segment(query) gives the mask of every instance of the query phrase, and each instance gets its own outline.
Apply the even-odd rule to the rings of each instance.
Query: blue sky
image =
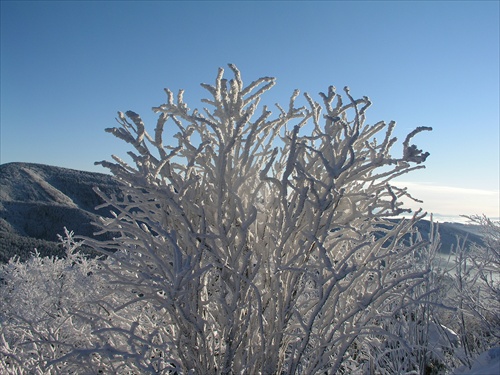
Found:
[[[315,95],[333,85],[340,88],[348,84],[354,96],[368,95],[374,103],[367,116],[368,123],[394,120],[398,123],[396,132],[400,139],[417,126],[433,126],[434,132],[420,134],[415,140],[419,147],[431,152],[426,169],[402,177],[415,196],[425,199],[424,209],[445,218],[463,214],[484,213],[491,217],[499,217],[499,143],[499,43],[499,1],[330,1],[257,1],[253,2],[227,1],[171,2],[99,1],[1,1],[1,94],[0,163],[18,161],[35,162],[77,169],[106,172],[92,163],[109,158],[111,154],[124,155],[129,148],[103,130],[114,125],[117,111],[133,110],[141,115],[153,130],[156,119],[150,108],[165,102],[164,87],[186,90],[185,98],[191,108],[199,107],[204,92],[199,83],[214,81],[218,68],[234,62],[240,70],[246,83],[265,75],[277,77],[277,85],[264,97],[266,104],[285,103],[295,87]]]

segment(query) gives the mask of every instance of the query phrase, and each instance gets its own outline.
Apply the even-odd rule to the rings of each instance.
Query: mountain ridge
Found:
[[[96,227],[91,224],[99,216],[110,217],[110,208],[94,209],[103,202],[92,188],[97,187],[105,193],[121,195],[120,184],[113,176],[102,173],[84,171],[34,163],[15,162],[0,165],[0,263],[7,262],[14,254],[24,261],[37,248],[41,255],[64,255],[58,239],[58,234],[63,234],[65,227],[79,235],[95,238]],[[458,238],[467,237],[470,242],[482,243],[481,238],[477,233],[477,228],[464,224],[446,222],[438,224],[442,245],[441,252],[448,253]],[[415,225],[426,239],[431,227],[428,220],[421,220]],[[97,238],[108,239],[112,236],[106,236]]]

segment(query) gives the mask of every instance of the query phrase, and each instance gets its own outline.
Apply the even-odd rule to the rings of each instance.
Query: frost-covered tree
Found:
[[[128,325],[109,323],[109,327],[99,332],[124,337],[119,346],[106,351],[116,358],[136,358],[139,365],[159,372],[169,369],[184,373],[293,373],[340,372],[356,352],[358,338],[370,334],[385,335],[381,320],[415,303],[412,292],[425,278],[427,269],[415,267],[415,254],[425,243],[409,243],[405,238],[420,215],[398,222],[388,219],[406,212],[400,200],[407,192],[390,184],[393,178],[421,167],[428,155],[409,143],[413,136],[429,127],[420,127],[410,133],[403,142],[402,157],[391,157],[390,150],[397,140],[392,135],[395,123],[365,124],[366,111],[371,104],[368,98],[354,99],[346,87],[343,96],[333,87],[320,94],[322,105],[305,93],[306,106],[297,107],[299,92],[295,91],[286,107],[277,106],[278,114],[274,118],[268,106],[260,106],[261,96],[275,84],[275,78],[263,77],[245,86],[237,67],[229,65],[235,77],[228,81],[220,68],[214,85],[202,84],[210,95],[203,110],[189,110],[181,90],[176,97],[167,89],[167,103],[154,108],[159,115],[154,133],[150,135],[139,115],[133,112],[119,113],[119,127],[106,130],[132,145],[136,151],[130,153],[134,166],[113,155],[114,162],[102,162],[123,184],[124,199],[102,195],[115,212],[115,219],[101,219],[102,231],[116,233],[115,240],[103,243],[87,240],[88,244],[110,256],[115,261],[106,268],[110,282],[131,293],[128,304],[138,304],[154,312],[155,322],[144,322],[131,318]],[[171,127],[177,130],[173,136],[174,145],[165,144],[165,133],[172,133]],[[150,359],[152,348],[158,353]]]
[[[397,335],[388,322],[408,315],[416,305],[427,302],[431,291],[425,291],[430,265],[421,258],[428,243],[414,233],[413,224],[423,216],[419,211],[407,220],[396,219],[408,211],[400,201],[408,192],[391,184],[393,178],[420,168],[428,155],[411,143],[411,138],[428,127],[415,128],[402,143],[402,156],[396,157],[389,153],[398,140],[393,135],[395,122],[365,124],[366,111],[371,104],[369,98],[354,99],[347,87],[342,95],[333,87],[320,94],[321,104],[305,93],[303,106],[299,106],[299,91],[294,92],[287,106],[277,105],[277,117],[260,100],[275,84],[275,78],[263,77],[245,86],[237,67],[229,65],[234,77],[227,81],[221,68],[213,85],[203,84],[209,95],[202,110],[189,110],[181,92],[176,95],[166,89],[167,102],[152,109],[159,115],[155,130],[150,134],[139,115],[133,112],[119,113],[119,126],[106,130],[133,146],[132,165],[113,155],[114,162],[101,161],[123,184],[121,197],[99,193],[114,212],[114,218],[101,218],[100,229],[115,236],[111,241],[84,240],[86,244],[109,256],[97,266],[102,291],[88,298],[96,310],[80,308],[67,316],[84,323],[86,342],[69,346],[58,356],[42,361],[45,371],[75,371],[79,368],[110,373],[230,374],[234,373],[295,374],[370,372],[383,365],[383,352],[390,341],[406,347],[406,355],[411,355],[413,343]],[[408,371],[421,371],[419,360],[410,360],[400,367]]]

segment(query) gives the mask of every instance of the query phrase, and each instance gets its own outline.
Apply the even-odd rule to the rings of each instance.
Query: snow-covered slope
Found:
[[[36,247],[41,253],[57,251],[57,235],[64,233],[64,226],[80,235],[92,236],[95,229],[91,224],[97,214],[106,216],[110,214],[106,210],[96,211],[95,207],[103,202],[92,189],[95,185],[106,191],[119,193],[119,185],[110,175],[75,170],[39,164],[23,163],[0,164],[0,262],[5,261],[11,256],[15,254],[26,256]]]

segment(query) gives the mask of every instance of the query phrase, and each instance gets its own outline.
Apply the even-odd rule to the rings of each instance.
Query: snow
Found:
[[[500,375],[500,346],[491,349],[481,354],[476,360],[471,369],[464,367],[459,368],[455,373],[455,375]]]

